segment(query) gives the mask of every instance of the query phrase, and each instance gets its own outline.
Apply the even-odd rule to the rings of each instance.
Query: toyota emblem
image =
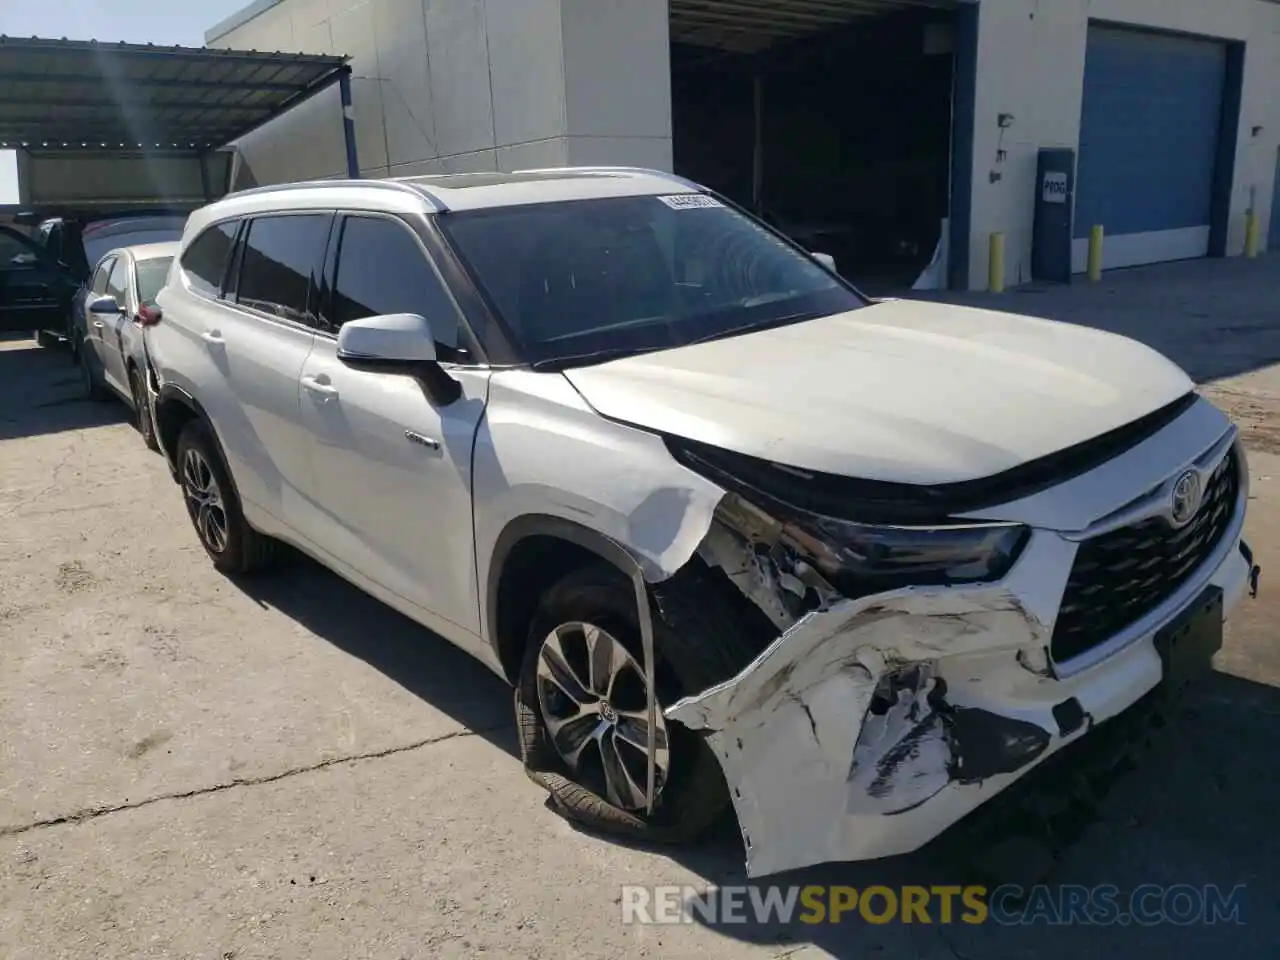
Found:
[[[1173,486],[1171,495],[1170,516],[1173,525],[1179,528],[1184,526],[1192,520],[1197,513],[1201,504],[1202,488],[1199,474],[1193,470],[1188,470],[1178,477]]]

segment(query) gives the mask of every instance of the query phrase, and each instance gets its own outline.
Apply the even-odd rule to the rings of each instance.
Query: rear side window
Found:
[[[228,257],[233,245],[238,223],[231,221],[214,225],[206,230],[191,244],[183,255],[180,262],[192,288],[198,292],[211,297],[218,297],[226,271]]]
[[[311,292],[320,275],[332,217],[328,214],[318,215],[307,214],[256,218],[250,222],[242,253],[236,299],[240,304],[292,321],[309,324]]]
[[[94,275],[91,286],[91,292],[96,295],[102,295],[106,293],[107,281],[116,259],[112,258],[105,261],[99,265]]]
[[[115,262],[108,279],[105,294],[112,297],[123,310],[126,306],[127,294],[127,261],[124,257],[120,257]]]
[[[408,227],[389,219],[371,217],[349,216],[344,222],[338,256],[335,285],[327,328],[335,331],[348,321],[375,315],[410,313],[421,315],[429,321],[436,339],[444,346],[454,348],[458,345],[458,314],[442,282]]]

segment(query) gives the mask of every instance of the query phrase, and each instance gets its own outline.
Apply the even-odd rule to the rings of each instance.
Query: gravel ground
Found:
[[[1280,939],[1280,848],[1272,825],[1280,784],[1270,773],[1280,735],[1280,591],[1267,571],[1280,575],[1280,367],[1267,367],[1270,337],[1280,331],[1280,305],[1268,320],[1256,311],[1233,334],[1206,335],[1226,353],[1203,366],[1226,379],[1205,388],[1240,419],[1252,448],[1251,538],[1264,568],[1263,594],[1235,617],[1215,675],[1198,690],[1181,732],[1109,798],[1105,816],[1072,851],[1056,879],[1071,883],[1248,885],[1243,925],[1228,927],[869,926],[762,928],[731,926],[628,927],[620,924],[620,885],[739,883],[742,857],[731,830],[676,858],[583,834],[549,811],[515,758],[509,690],[471,659],[307,561],[297,560],[258,582],[234,583],[213,571],[196,541],[162,459],[146,451],[119,405],[82,402],[68,358],[16,339],[0,344],[0,956],[11,960],[67,958],[355,958],[639,956],[670,957],[781,957],[1068,958],[1154,951],[1175,959],[1228,949],[1243,957],[1270,957]],[[873,864],[833,866],[779,878],[785,883],[919,883],[933,868],[919,857]],[[1046,296],[1009,297],[1001,306],[1029,311]],[[1161,270],[1136,275],[1159,287]],[[1097,287],[1072,296],[1103,298]]]

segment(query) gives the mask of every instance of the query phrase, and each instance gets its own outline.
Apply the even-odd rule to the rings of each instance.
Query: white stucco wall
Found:
[[[1280,5],[1263,0],[980,0],[970,258],[970,285],[981,290],[987,283],[990,233],[998,231],[1006,233],[1006,284],[1029,280],[1037,153],[1040,147],[1079,147],[1087,25],[1093,19],[1246,42],[1245,69],[1227,252],[1236,255],[1244,249],[1245,215],[1252,202],[1263,218],[1262,237],[1266,237],[1280,129]],[[1016,120],[1001,142],[998,114],[1011,112]],[[995,162],[998,148],[1008,153],[1003,163]],[[993,169],[1003,175],[997,183],[990,182]],[[1264,127],[1256,138],[1251,131],[1255,125]]]
[[[350,57],[358,157],[362,175],[376,177],[581,164],[631,164],[671,168],[669,54],[665,0],[287,0],[271,5],[264,1],[255,15],[208,32],[209,46],[345,54]],[[241,142],[261,182],[344,173],[340,116],[335,107],[305,104],[292,119],[287,116]]]

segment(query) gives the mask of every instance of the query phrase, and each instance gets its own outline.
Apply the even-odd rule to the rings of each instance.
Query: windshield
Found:
[[[138,217],[90,223],[83,228],[81,238],[86,260],[90,264],[97,264],[104,255],[114,249],[158,243],[176,242],[181,239],[186,218],[181,216],[156,216],[152,217]]]
[[[149,305],[154,304],[155,300],[165,283],[173,257],[162,257],[137,262],[135,268],[139,301],[140,305]]]
[[[530,361],[538,365],[570,365],[670,347],[855,309],[866,303],[824,269],[747,217],[708,196],[688,194],[586,200],[453,213],[439,220],[482,291]]]

